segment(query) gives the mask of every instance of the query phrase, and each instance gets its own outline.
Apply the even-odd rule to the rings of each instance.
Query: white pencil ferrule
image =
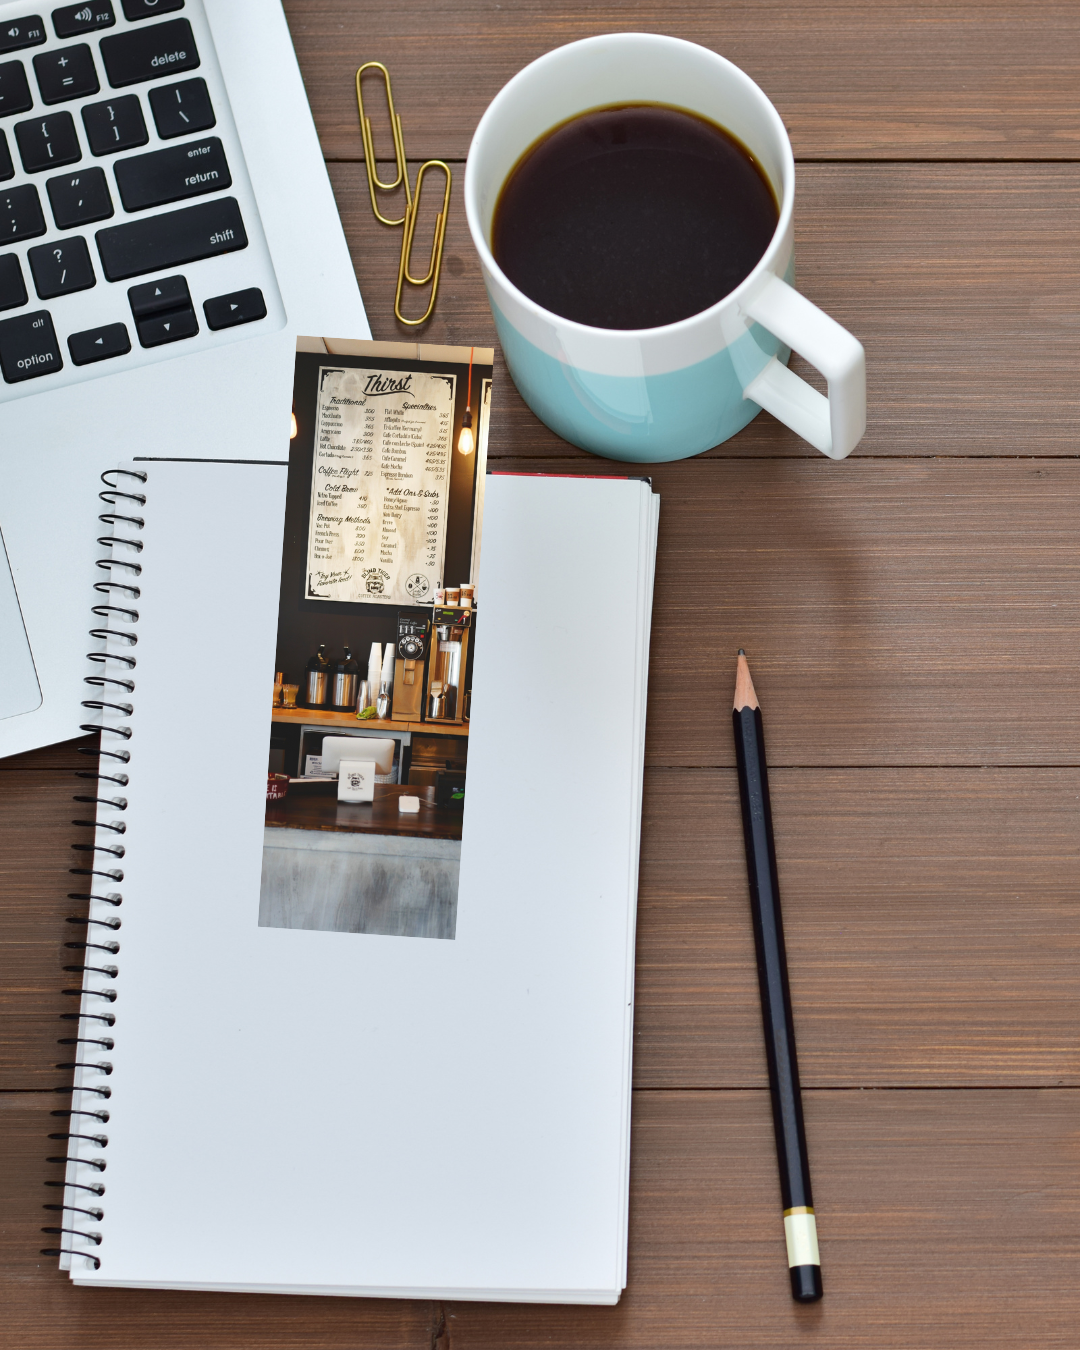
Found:
[[[815,1216],[812,1209],[800,1206],[784,1212],[784,1223],[789,1267],[808,1265],[820,1265]]]

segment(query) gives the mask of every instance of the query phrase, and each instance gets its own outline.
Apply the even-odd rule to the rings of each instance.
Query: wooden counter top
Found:
[[[287,723],[350,729],[381,730],[399,733],[403,731],[433,735],[448,735],[469,736],[469,723],[453,724],[423,721],[404,721],[389,719],[358,719],[355,714],[297,707],[287,708],[278,706],[272,708],[272,722],[277,723]]]
[[[266,826],[271,827],[336,832],[404,836],[418,838],[460,840],[462,835],[462,811],[435,806],[435,788],[393,784],[375,784],[374,801],[369,804],[337,802],[337,782],[298,786],[294,783],[285,799],[266,803]],[[420,810],[418,814],[400,813],[397,800],[402,796],[415,796],[420,798]]]

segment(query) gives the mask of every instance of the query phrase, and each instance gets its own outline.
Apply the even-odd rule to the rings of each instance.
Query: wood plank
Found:
[[[766,1094],[637,1094],[632,1156],[629,1285],[618,1308],[582,1310],[450,1304],[448,1323],[452,1350],[525,1350],[541,1346],[644,1348],[791,1346],[810,1342],[836,1350],[977,1350],[1071,1345],[1080,1301],[1073,1278],[1078,1184],[1075,1162],[1075,1092],[807,1093],[806,1111],[826,1292],[821,1304],[800,1307],[790,1299]]]
[[[1075,656],[1080,604],[1080,465],[1074,461],[833,461],[814,460],[694,460],[651,468],[662,503],[650,673],[648,762],[691,767],[734,763],[729,717],[736,649],[746,647],[766,719],[772,765],[1080,765],[1080,673]]]
[[[809,1308],[792,1304],[788,1290],[767,1095],[759,1092],[635,1094],[628,1290],[615,1309],[386,1301],[73,1288],[50,1259],[39,1257],[42,1181],[56,1170],[43,1162],[53,1099],[21,1094],[0,1098],[6,1154],[2,1185],[6,1222],[0,1234],[0,1286],[5,1308],[6,1344],[25,1350],[113,1350],[118,1346],[274,1350],[369,1346],[455,1350],[524,1350],[536,1346],[645,1348],[789,1346],[806,1338],[839,1350],[977,1350],[1072,1345],[1080,1303],[1075,1280],[1075,1221],[1080,1187],[1075,1160],[1076,1091],[992,1091],[982,1092],[809,1092],[806,1107],[826,1288],[825,1301]],[[432,1222],[452,1223],[433,1196]]]
[[[77,1000],[63,997],[61,988],[80,984],[79,977],[63,974],[61,966],[78,960],[78,953],[64,952],[62,942],[79,939],[81,930],[64,924],[66,915],[81,911],[79,903],[67,899],[67,893],[84,889],[67,870],[78,862],[69,845],[90,835],[70,823],[83,812],[72,800],[77,782],[70,773],[25,770],[0,775],[0,893],[4,899],[0,915],[0,1088],[44,1087],[60,1083],[65,1076],[52,1067],[58,1058],[59,1015],[77,1006]],[[48,751],[37,753],[47,762]]]
[[[1080,1014],[1080,904],[1074,884],[1080,862],[1080,770],[778,770],[771,777],[803,1076],[812,1085],[1051,1085],[1080,1082],[1075,1030]],[[745,1087],[765,1083],[761,1034],[734,771],[651,769],[646,773],[636,993],[635,1082],[642,1087]],[[66,872],[72,805],[52,774],[27,779],[17,792],[0,782],[0,811],[9,821],[0,944],[5,969],[0,1010],[0,1084],[10,1088],[46,1087],[58,1082],[56,1045],[65,939],[79,936],[62,921],[80,906],[63,898],[75,882]]]
[[[90,769],[94,759],[79,753],[80,747],[90,748],[94,738],[88,736],[0,759],[0,772],[15,772],[53,770],[61,772]]]
[[[1016,165],[848,164],[799,167],[795,257],[801,290],[859,336],[867,349],[869,422],[856,456],[1077,455],[1080,451],[1080,402],[1075,375],[1080,357],[1080,165]],[[426,341],[497,344],[491,452],[494,457],[579,455],[538,421],[516,393],[502,358],[465,219],[460,168],[456,168],[442,282],[434,316],[424,330]],[[372,215],[362,165],[331,165],[332,180],[374,336],[384,340],[410,338],[392,316],[400,232],[379,225]],[[816,458],[818,453],[764,412],[747,429],[708,456],[800,456]],[[818,380],[798,358],[793,368]]]
[[[1075,158],[1080,140],[1080,118],[1074,93],[1080,81],[1080,11],[1066,0],[1040,4],[1036,21],[1021,0],[968,0],[941,6],[906,0],[883,0],[879,3],[744,0],[719,7],[690,3],[664,4],[643,0],[575,6],[567,0],[431,0],[421,8],[385,0],[286,0],[285,7],[325,154],[331,159],[359,159],[362,153],[353,82],[358,65],[374,58],[388,65],[409,155],[463,159],[478,119],[497,91],[519,68],[557,45],[602,32],[663,32],[709,46],[744,68],[776,103],[800,157],[963,158]],[[391,153],[387,128],[375,151]]]
[[[808,1086],[1080,1084],[1080,1056],[1074,1032],[1080,1018],[1080,770],[876,770],[777,770],[770,775],[801,1072]],[[735,771],[652,770],[646,776],[637,956],[634,1079],[636,1087],[734,1087],[766,1083],[766,1076]]]

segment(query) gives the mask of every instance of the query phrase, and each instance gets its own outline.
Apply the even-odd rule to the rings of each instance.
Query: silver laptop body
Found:
[[[0,316],[0,757],[76,736],[88,716],[82,706],[95,570],[109,528],[98,520],[101,471],[137,457],[286,461],[295,337],[303,332],[369,337],[368,325],[279,0],[96,0],[30,13],[32,3],[0,5]],[[177,644],[191,672],[193,707],[216,659],[191,632]],[[223,576],[221,592],[207,603],[242,603]],[[194,521],[191,548],[214,549]]]

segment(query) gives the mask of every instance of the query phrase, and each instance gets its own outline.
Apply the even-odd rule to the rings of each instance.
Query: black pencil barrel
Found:
[[[813,1205],[781,911],[761,714],[757,706],[734,710],[733,718],[746,855],[763,1024],[784,1219],[793,1214],[813,1214]],[[820,1267],[816,1264],[791,1265],[792,1295],[801,1302],[821,1298]]]

